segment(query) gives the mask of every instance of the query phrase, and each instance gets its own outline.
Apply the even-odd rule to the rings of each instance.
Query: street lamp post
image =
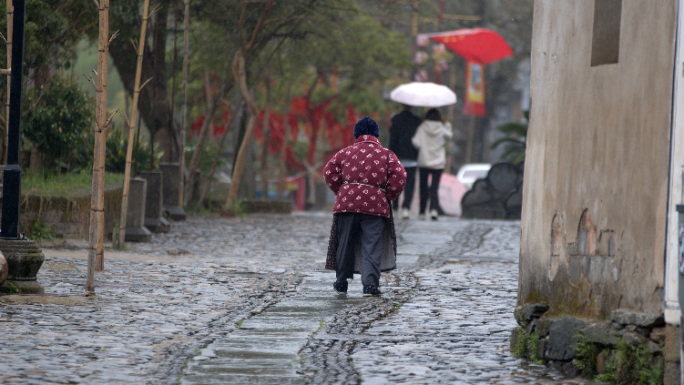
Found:
[[[42,252],[35,242],[19,238],[20,193],[21,189],[21,169],[19,165],[20,133],[22,98],[22,82],[24,51],[24,37],[26,5],[26,0],[13,0],[13,38],[10,89],[10,104],[8,122],[8,139],[7,164],[3,173],[3,185],[2,218],[0,222],[0,250],[7,260],[9,269],[7,279],[3,285],[5,290],[17,290],[21,293],[28,294],[41,294],[45,291],[37,281],[37,274],[45,259]]]
[[[10,104],[8,124],[8,151],[7,164],[4,170],[3,181],[2,219],[0,225],[0,236],[4,239],[19,239],[19,225],[21,178],[21,169],[19,165],[20,135],[20,127],[22,106],[22,77],[24,53],[24,33],[26,5],[24,0],[14,0],[13,29],[12,64],[10,87]]]

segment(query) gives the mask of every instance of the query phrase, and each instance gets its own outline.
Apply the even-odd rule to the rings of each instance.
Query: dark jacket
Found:
[[[401,160],[417,160],[418,155],[418,151],[413,145],[411,141],[422,121],[421,119],[409,111],[405,110],[395,115],[391,118],[391,124],[389,129],[390,133],[390,138],[389,149],[394,152],[397,157]]]

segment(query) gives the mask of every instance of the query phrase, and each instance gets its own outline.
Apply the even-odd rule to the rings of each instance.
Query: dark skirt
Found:
[[[383,231],[383,250],[381,260],[381,271],[384,272],[396,269],[396,254],[397,247],[395,229],[392,215],[390,210],[390,217],[385,219],[385,227]],[[325,269],[330,270],[337,270],[337,265],[336,255],[339,243],[338,220],[337,215],[334,215],[331,231],[327,256],[326,260]],[[354,247],[355,253],[354,273],[361,274],[361,267],[362,259],[360,242],[357,238],[357,242]]]

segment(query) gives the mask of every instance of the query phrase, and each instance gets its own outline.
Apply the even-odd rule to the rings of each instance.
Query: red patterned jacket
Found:
[[[333,213],[359,213],[390,218],[390,206],[388,201],[396,199],[404,189],[407,173],[394,153],[382,146],[377,138],[371,135],[361,135],[354,144],[337,152],[324,168],[324,175],[326,183],[336,195],[336,200]]]

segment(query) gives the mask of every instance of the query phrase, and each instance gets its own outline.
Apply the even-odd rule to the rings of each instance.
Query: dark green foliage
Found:
[[[597,345],[586,340],[583,331],[580,331],[578,338],[578,342],[572,347],[575,351],[575,366],[579,369],[582,376],[588,378],[592,378],[597,374],[596,361],[597,354],[599,353],[599,349]]]
[[[43,78],[45,74],[33,74],[36,69],[47,66],[49,71],[53,68],[68,68],[75,57],[75,51],[77,43],[84,38],[93,38],[97,35],[98,21],[97,8],[91,0],[28,0],[26,4],[25,49],[25,61],[24,68],[28,76],[37,75]],[[0,31],[5,35],[7,28],[7,20],[5,16],[6,0],[1,0],[0,5],[0,10],[3,14],[0,18]],[[7,58],[4,46],[0,51],[0,64],[4,69]]]
[[[524,327],[519,326],[516,330],[517,334],[517,338],[516,343],[513,347],[512,354],[517,357],[529,359],[531,361],[536,364],[543,364],[547,361],[538,354],[539,349],[540,335],[536,330],[529,335]]]
[[[583,377],[592,378],[599,382],[607,382],[619,385],[631,385],[635,384],[646,385],[653,385],[662,384],[664,372],[664,364],[662,354],[650,352],[646,344],[635,346],[630,345],[622,338],[618,339],[618,344],[611,349],[604,349],[605,363],[604,373],[598,374],[596,365],[597,357],[602,348],[597,344],[587,341],[582,332],[578,336],[578,343],[573,346],[576,352],[576,358],[573,362],[580,371]]]
[[[125,171],[126,159],[126,154],[128,142],[128,130],[124,128],[118,128],[113,126],[108,130],[106,144],[106,161],[105,168],[107,173],[122,173]],[[144,171],[149,170],[150,162],[150,147],[148,141],[139,140],[137,144],[137,157],[135,157],[136,152],[134,147],[134,156],[133,163],[137,158],[137,171]],[[158,169],[158,164],[163,155],[157,143],[154,144],[154,168]]]
[[[55,238],[56,232],[52,227],[45,225],[40,219],[36,219],[33,223],[30,229],[30,237],[34,240],[50,240]]]
[[[490,148],[493,149],[505,144],[505,149],[502,158],[514,164],[517,164],[525,159],[526,143],[526,138],[528,130],[529,120],[529,111],[525,111],[524,114],[525,118],[525,122],[511,122],[500,126],[496,129],[505,136],[491,143]]]
[[[59,166],[70,169],[73,164],[77,169],[85,160],[80,152],[84,148],[89,148],[92,155],[92,148],[89,131],[94,121],[93,100],[86,95],[71,77],[54,77],[41,89],[30,88],[24,100],[25,108],[29,111],[22,122],[23,134],[29,140],[37,145],[39,150],[47,157],[45,164],[50,168]]]
[[[528,351],[527,337],[526,330],[521,326],[516,327],[516,335],[517,337],[515,343],[512,347],[512,352],[513,356],[520,358],[526,358]]]
[[[610,380],[612,375],[612,382],[619,385],[629,385],[634,384],[653,385],[662,384],[664,372],[664,364],[662,356],[655,356],[650,352],[645,344],[636,347],[628,344],[622,338],[607,361],[607,365],[606,375],[599,377],[605,380]]]
[[[210,139],[205,141],[202,151],[202,156],[199,163],[200,175],[205,176],[209,176],[209,172],[211,171],[211,167],[218,151],[218,145],[216,141]],[[185,151],[185,160],[186,164],[190,164],[193,154],[196,149],[197,138],[193,137],[187,141]],[[220,169],[227,164],[228,158],[223,156],[219,156],[216,168]]]

